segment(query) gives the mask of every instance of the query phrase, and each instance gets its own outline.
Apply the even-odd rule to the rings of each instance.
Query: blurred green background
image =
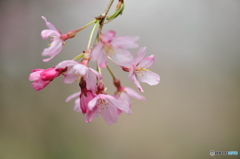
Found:
[[[91,29],[90,27],[78,34],[76,38],[67,41],[66,46],[58,56],[48,63],[43,63],[41,53],[46,46],[48,42],[40,37],[40,31],[47,28],[40,16],[44,16],[64,33],[84,25],[103,12],[109,0],[70,0],[66,1],[50,0],[1,0],[0,5],[1,33],[0,46],[0,159],[186,159],[227,158],[236,159],[240,156],[209,156],[210,150],[223,151],[235,150],[240,152],[240,128],[239,124],[240,96],[240,0],[153,0],[149,1],[125,0],[126,6],[123,15],[105,26],[103,31],[110,29],[116,30],[119,36],[141,36],[139,43],[143,46],[147,46],[148,55],[156,54],[156,62],[151,70],[161,75],[161,83],[153,87],[142,84],[147,102],[133,100],[132,115],[122,114],[119,118],[119,122],[111,126],[107,125],[100,117],[94,119],[93,123],[85,123],[84,116],[73,111],[73,101],[65,104],[65,98],[79,90],[78,84],[63,84],[62,77],[58,78],[42,91],[37,92],[32,89],[28,77],[31,70],[37,68],[46,68],[51,67],[63,60],[72,58],[76,55],[85,50]],[[130,86],[137,90],[127,78],[127,74],[112,64],[115,72],[125,86]],[[109,93],[114,93],[114,88],[111,84],[111,79],[106,70],[103,70],[104,77]],[[111,13],[115,9],[115,2]]]

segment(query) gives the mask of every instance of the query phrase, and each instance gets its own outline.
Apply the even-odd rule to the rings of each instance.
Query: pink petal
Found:
[[[129,107],[123,102],[118,100],[114,97],[109,95],[105,95],[105,99],[106,97],[112,105],[123,111],[127,113],[129,112]]]
[[[63,45],[61,40],[55,40],[50,44],[52,45],[48,48],[45,48],[43,52],[42,51],[42,56],[50,56],[50,58],[45,59],[42,61],[47,62],[49,61],[53,58],[58,54],[59,54],[62,49]]]
[[[80,107],[82,111],[82,113],[86,113],[88,108],[88,102],[90,101],[87,101],[87,97],[83,94],[81,94],[80,97]]]
[[[105,43],[109,43],[116,35],[116,32],[112,30],[107,31],[105,34],[101,34],[100,36],[100,40]]]
[[[103,79],[102,78],[101,74],[95,70],[91,68],[89,68],[91,72],[92,72],[96,75],[99,80]]]
[[[47,69],[43,71],[42,71],[40,75],[42,80],[46,81],[47,80],[51,81],[52,80],[60,75],[58,71],[55,70],[55,68],[49,68]]]
[[[139,82],[136,78],[137,77],[133,76],[133,79],[132,79],[134,83],[141,92],[144,92]]]
[[[80,104],[81,110],[82,108],[82,113],[86,113],[88,109],[88,105],[89,101],[90,101],[96,96],[91,92],[87,92],[85,97],[85,94],[81,94],[80,99],[81,99]]]
[[[136,66],[141,60],[142,62],[142,60],[144,57],[146,53],[146,47],[142,47],[142,49],[141,47],[137,53],[136,58],[135,57],[133,64]]]
[[[74,107],[74,111],[78,112],[82,112],[80,108],[80,98],[78,98],[75,100]]]
[[[79,64],[78,63],[78,62],[71,60],[66,60],[61,62],[57,65],[56,66],[55,68],[57,69],[58,68],[65,68],[71,66]]]
[[[86,112],[85,117],[86,122],[92,122],[93,118],[97,115],[98,108],[96,107],[94,107],[93,110],[87,110],[87,114]]]
[[[110,56],[113,61],[120,65],[125,67],[129,67],[133,61],[133,57],[129,51],[125,49],[116,49],[114,54]]]
[[[87,84],[86,88],[87,86],[87,90],[91,90],[94,91],[96,90],[97,78],[96,74],[92,71],[94,69],[89,69],[89,70],[85,77],[85,80]]]
[[[89,100],[88,106],[89,110],[93,110],[93,109],[96,105],[99,98],[99,95],[97,96],[90,101]]]
[[[113,39],[111,43],[113,46],[120,48],[137,48],[139,45],[136,43],[134,42],[136,41],[140,38],[138,37],[117,37]]]
[[[106,55],[105,54],[101,54],[98,58],[97,61],[98,65],[101,69],[106,67],[107,66],[107,62],[108,60]]]
[[[54,25],[47,21],[47,19],[43,16],[41,16],[44,21],[45,21],[46,25],[49,29],[57,31],[57,30]]]
[[[153,55],[151,55],[147,57],[140,61],[140,62],[137,67],[138,69],[140,67],[147,68],[151,67],[155,60],[155,56]]]
[[[141,72],[141,74],[137,74],[137,77],[139,81],[146,83],[150,85],[157,85],[160,81],[160,76],[157,74],[151,71],[146,71],[142,74]]]
[[[37,72],[32,72],[29,76],[29,80],[31,81],[35,81],[40,79],[40,75],[42,71],[35,71]]]
[[[54,39],[48,48],[45,48],[43,52],[42,51],[42,56],[51,56],[57,52],[59,53],[60,52],[59,49],[62,48],[63,44],[62,45],[62,40],[58,38],[54,38]]]
[[[45,39],[46,39],[51,36],[54,36],[59,38],[61,36],[60,33],[54,30],[43,30],[41,33],[42,38]]]
[[[65,102],[68,102],[74,98],[79,97],[80,96],[80,92],[77,92],[71,95],[66,98]]]
[[[129,69],[129,73],[128,77],[130,80],[134,80],[133,79],[135,75],[135,67],[134,66],[130,66]]]
[[[144,97],[139,94],[134,90],[130,88],[126,87],[124,89],[128,95],[134,98],[142,100],[145,100],[145,97]]]
[[[103,56],[104,54],[102,48],[103,50],[103,44],[100,42],[96,45],[95,46],[92,50],[91,53],[91,60],[93,61],[97,61],[97,60],[99,56]]]
[[[117,109],[117,115],[119,115],[123,112],[121,110]]]
[[[88,67],[82,64],[78,63],[78,64],[73,66],[73,70],[74,69],[76,74],[84,76],[88,71],[89,70]]]
[[[38,80],[34,82],[30,85],[37,91],[42,90],[44,88],[50,83],[50,81],[46,81]]]
[[[75,82],[79,77],[80,76],[74,75],[76,74],[71,72],[72,70],[69,72],[68,70],[64,75],[63,82],[68,84],[71,83]]]
[[[132,103],[130,97],[127,93],[123,92],[121,93],[120,93],[119,97],[117,99],[124,102],[126,105],[127,107],[128,105],[129,110],[127,114],[131,114],[130,105],[131,107]]]
[[[117,108],[113,106],[109,105],[108,108],[102,109],[101,110],[101,114],[103,118],[108,125],[112,125],[112,124],[117,122],[118,120]]]

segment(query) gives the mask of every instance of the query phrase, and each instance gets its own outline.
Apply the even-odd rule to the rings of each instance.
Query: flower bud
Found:
[[[50,81],[59,76],[60,75],[58,71],[55,71],[57,70],[53,67],[54,68],[50,68],[45,70],[40,74],[40,78],[44,81]]]
[[[103,83],[100,83],[97,88],[98,92],[101,93],[103,92],[105,88]]]

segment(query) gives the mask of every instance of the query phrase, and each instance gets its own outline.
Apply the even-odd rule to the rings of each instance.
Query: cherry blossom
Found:
[[[107,124],[112,125],[112,124],[117,122],[118,118],[118,109],[127,113],[129,113],[129,107],[122,101],[118,100],[114,97],[109,95],[103,94],[98,94],[97,96],[90,101],[89,100],[88,106],[88,110],[86,114],[86,122],[91,122],[96,115],[101,115]]]
[[[144,83],[146,83],[150,85],[157,85],[160,81],[160,76],[157,74],[149,70],[148,68],[151,67],[155,60],[155,56],[154,55],[150,55],[150,56],[144,58],[144,57],[146,53],[146,47],[142,47],[144,48],[140,48],[135,59],[133,60],[132,65],[129,69],[129,79],[133,80],[135,85],[136,85],[141,92],[143,92],[143,90],[139,82],[140,81]]]
[[[116,37],[116,32],[111,30],[102,35],[101,33],[100,37],[100,41],[93,49],[91,53],[91,60],[93,61],[97,61],[98,64],[100,68],[105,68],[107,64],[108,57],[110,57],[113,61],[119,65],[127,66],[132,62],[133,58],[131,54],[127,49],[130,48],[137,48],[138,46],[138,44],[134,41],[136,41],[140,38],[136,37]]]
[[[65,39],[62,38],[62,33],[58,30],[56,28],[52,23],[48,22],[46,18],[43,15],[42,18],[46,23],[46,26],[50,29],[46,29],[41,32],[41,35],[43,39],[46,39],[50,37],[52,38],[51,41],[52,41],[49,47],[44,49],[43,53],[42,51],[42,56],[50,56],[50,58],[45,59],[42,61],[46,62],[50,61],[53,58],[58,54],[60,53],[63,47],[63,43]]]
[[[71,60],[67,60],[63,61],[56,66],[56,68],[61,68],[70,67],[66,73],[64,75],[64,82],[67,83],[72,83],[81,78],[82,76],[87,83],[87,89],[92,90],[94,90],[96,87],[97,79],[101,79],[102,78],[100,74],[96,71],[95,70],[84,65],[75,61]]]
[[[58,69],[54,68],[50,68],[48,69],[36,69],[32,70],[32,72],[29,76],[29,80],[31,81],[35,81],[32,83],[32,87],[36,90],[38,91],[41,90],[47,86],[54,78],[58,77],[61,73],[65,71],[65,69]]]

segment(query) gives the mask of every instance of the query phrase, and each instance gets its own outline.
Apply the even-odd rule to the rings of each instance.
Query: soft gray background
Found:
[[[70,59],[85,49],[92,26],[83,31],[75,38],[67,41],[67,45],[59,55],[51,61],[47,63],[42,62],[41,52],[46,47],[47,41],[41,39],[40,32],[47,27],[40,16],[45,16],[63,33],[81,27],[103,12],[109,0],[68,0],[64,1],[54,0],[1,0],[0,5],[0,17],[1,21],[0,30],[0,98],[0,159],[174,159],[239,158],[239,156],[218,156],[210,157],[209,150],[236,150],[240,152],[240,128],[239,124],[240,96],[240,61],[240,0],[153,0],[149,1],[127,0],[124,14],[104,27],[104,31],[111,29],[116,30],[119,36],[127,35],[132,36],[138,35],[142,38],[138,42],[143,46],[148,46],[148,55],[156,54],[156,62],[151,70],[161,75],[161,83],[154,87],[142,84],[147,98],[146,102],[134,100],[133,115],[121,115],[117,124],[108,127],[101,118],[97,118],[91,123],[85,123],[83,115],[73,111],[73,102],[65,103],[64,101],[67,96],[79,90],[77,83],[69,85],[63,84],[62,77],[55,80],[44,90],[37,92],[32,89],[28,77],[31,69],[52,67],[64,59]],[[124,85],[134,87],[132,83],[127,80],[127,74],[111,64]],[[114,92],[109,74],[104,70],[104,80],[107,84],[110,93]]]

